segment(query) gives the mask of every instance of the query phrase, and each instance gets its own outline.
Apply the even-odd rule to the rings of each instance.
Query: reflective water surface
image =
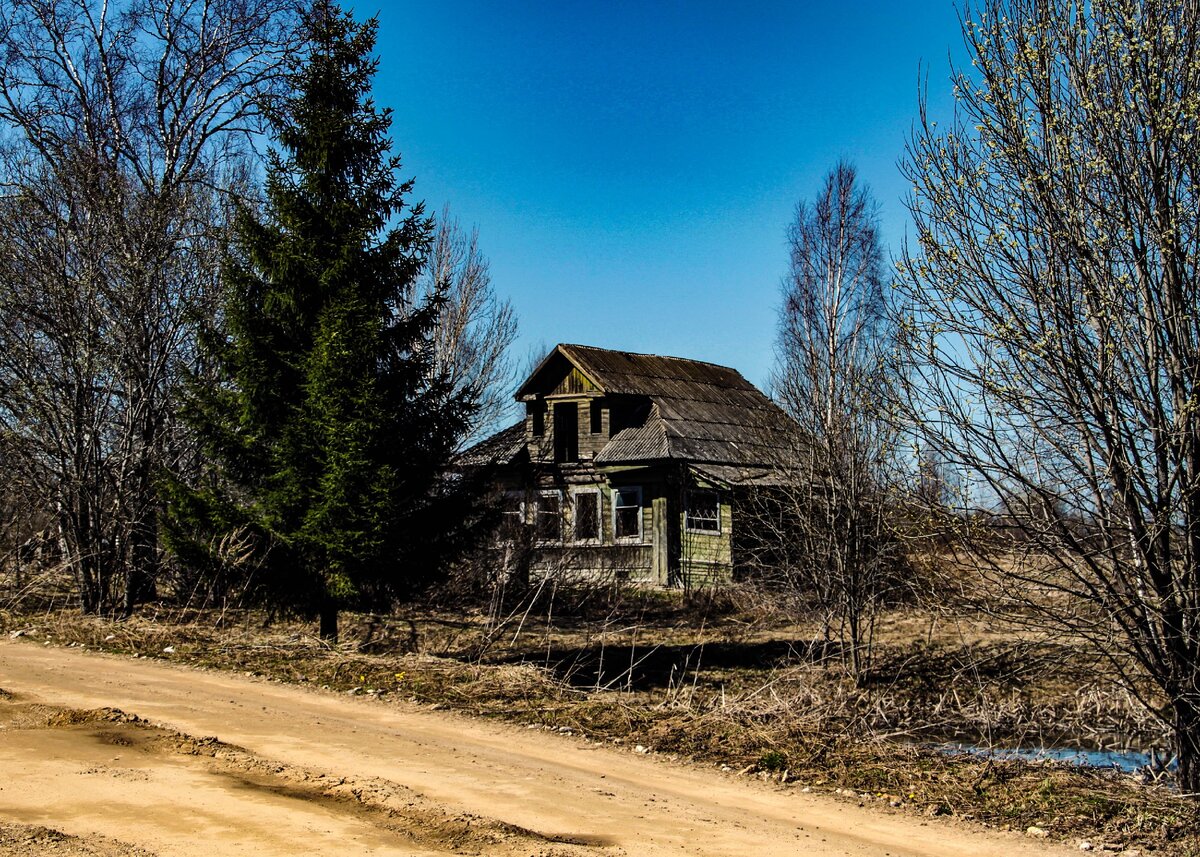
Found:
[[[1136,772],[1151,763],[1150,755],[1144,752],[1134,751],[1094,750],[1075,747],[1021,747],[1013,748],[989,747],[960,743],[941,745],[942,752],[954,754],[969,754],[1004,759],[1019,759],[1031,761],[1047,760],[1065,762],[1082,766],[1102,768],[1114,768],[1131,773]]]

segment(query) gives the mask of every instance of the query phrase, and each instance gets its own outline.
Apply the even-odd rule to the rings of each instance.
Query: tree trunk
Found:
[[[1200,700],[1192,696],[1183,695],[1173,700],[1175,741],[1178,766],[1178,780],[1180,791],[1191,796],[1200,795]]]
[[[322,640],[335,643],[338,639],[338,606],[331,601],[327,601],[319,608],[319,635]]]
[[[125,616],[131,615],[135,607],[139,604],[154,600],[157,595],[156,583],[159,569],[159,561],[157,543],[157,512],[152,508],[139,519],[133,522],[129,528],[131,543],[126,555],[125,586],[123,612]]]

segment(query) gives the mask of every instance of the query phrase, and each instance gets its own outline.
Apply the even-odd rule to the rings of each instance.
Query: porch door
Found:
[[[555,461],[559,463],[574,462],[578,461],[578,403],[559,402],[554,405],[554,445]]]

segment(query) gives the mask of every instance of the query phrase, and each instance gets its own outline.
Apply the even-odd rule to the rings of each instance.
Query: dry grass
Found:
[[[114,622],[59,610],[0,614],[0,626],[34,640],[140,657],[156,657],[328,689],[454,709],[684,758],[798,788],[836,792],[846,798],[929,815],[951,814],[986,825],[1021,829],[1037,825],[1059,839],[1081,839],[1183,855],[1200,854],[1200,808],[1163,787],[1143,785],[1124,775],[1063,765],[945,755],[919,745],[927,739],[982,736],[1006,743],[1036,736],[1102,740],[1107,733],[1158,741],[1158,727],[1101,673],[1086,652],[1007,632],[988,620],[938,618],[909,609],[888,616],[877,641],[875,673],[859,684],[846,677],[836,648],[824,645],[813,625],[792,621],[790,610],[759,604],[757,594],[685,602],[650,593],[622,593],[618,600],[561,592],[551,608],[522,606],[501,619],[462,611],[387,617],[347,616],[342,644],[331,646],[313,636],[313,627],[243,611],[201,612],[149,608],[129,620]]]

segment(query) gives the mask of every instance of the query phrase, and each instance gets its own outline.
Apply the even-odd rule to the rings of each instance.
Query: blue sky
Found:
[[[447,204],[464,224],[477,226],[497,292],[513,301],[522,325],[516,355],[561,341],[694,358],[736,367],[752,382],[764,384],[771,369],[780,280],[786,261],[784,233],[797,199],[812,196],[839,157],[854,161],[878,200],[887,250],[897,251],[905,233],[904,184],[896,165],[917,112],[920,68],[928,71],[928,89],[935,112],[949,109],[949,55],[962,56],[958,12],[949,0],[899,3],[717,2],[489,2],[406,0],[380,8],[376,102],[395,109],[392,139],[430,212]],[[377,7],[357,6],[361,18]]]

